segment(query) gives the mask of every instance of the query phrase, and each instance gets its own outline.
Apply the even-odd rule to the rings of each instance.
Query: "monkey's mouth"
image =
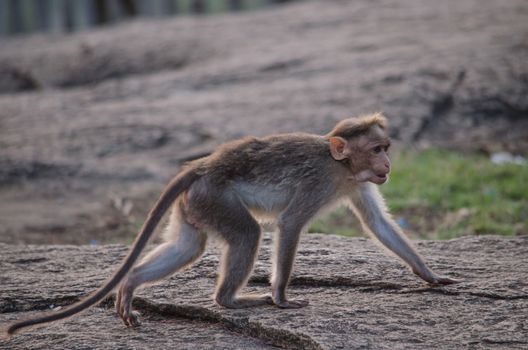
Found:
[[[388,173],[384,173],[386,174],[375,174],[375,176],[370,180],[373,182],[377,184],[381,184],[385,183],[388,179]]]

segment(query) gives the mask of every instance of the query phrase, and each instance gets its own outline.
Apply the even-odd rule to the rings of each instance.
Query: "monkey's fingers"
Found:
[[[140,326],[139,316],[140,316],[139,312],[135,311],[131,311],[130,313],[125,312],[122,317],[122,319],[124,323],[127,327],[136,327]]]
[[[443,276],[435,276],[433,279],[433,281],[429,282],[430,284],[435,285],[447,285],[459,283],[462,281]]]
[[[438,275],[435,273],[427,269],[426,271],[422,270],[414,269],[413,267],[412,271],[418,276],[431,285],[446,285],[458,283],[461,281],[444,276]]]

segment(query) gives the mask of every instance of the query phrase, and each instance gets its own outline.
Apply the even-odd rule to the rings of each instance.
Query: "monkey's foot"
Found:
[[[140,313],[136,311],[131,311],[123,314],[121,317],[124,323],[127,327],[137,327],[141,324],[139,320]]]
[[[140,315],[138,311],[133,311],[131,303],[132,301],[133,292],[128,286],[127,288],[124,283],[119,289],[116,296],[116,300],[115,304],[116,310],[123,322],[127,327],[136,327],[140,325],[139,317]]]
[[[129,308],[125,308],[120,311],[118,311],[120,317],[125,325],[125,326],[130,327],[136,327],[140,325],[141,324],[139,320],[140,313],[136,311],[131,310],[130,306]]]
[[[222,298],[216,298],[217,303],[222,306],[228,308],[245,308],[264,305],[273,305],[274,303],[272,298],[269,294],[257,295],[246,294],[244,295],[226,300]]]
[[[292,309],[301,308],[306,306],[310,303],[309,302],[308,300],[285,300],[283,301],[274,303],[280,308],[285,309]]]

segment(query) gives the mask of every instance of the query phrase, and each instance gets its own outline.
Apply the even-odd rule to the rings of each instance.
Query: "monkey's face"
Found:
[[[352,174],[349,178],[359,182],[370,182],[380,185],[384,183],[388,180],[391,166],[388,152],[390,145],[390,140],[384,131],[377,126],[373,126],[368,132],[359,136],[349,139],[345,139],[340,137],[330,138],[331,153],[334,159],[344,161],[349,165]]]
[[[355,148],[359,156],[360,169],[355,169],[354,175],[357,182],[363,182],[368,181],[380,185],[384,183],[388,180],[391,167],[388,151],[390,147],[390,140],[384,130],[374,125],[366,134],[357,137]]]

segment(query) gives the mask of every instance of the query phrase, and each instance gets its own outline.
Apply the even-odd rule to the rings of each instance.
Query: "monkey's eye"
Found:
[[[379,153],[383,150],[382,146],[377,146],[373,148],[373,152],[377,154],[378,153]]]

